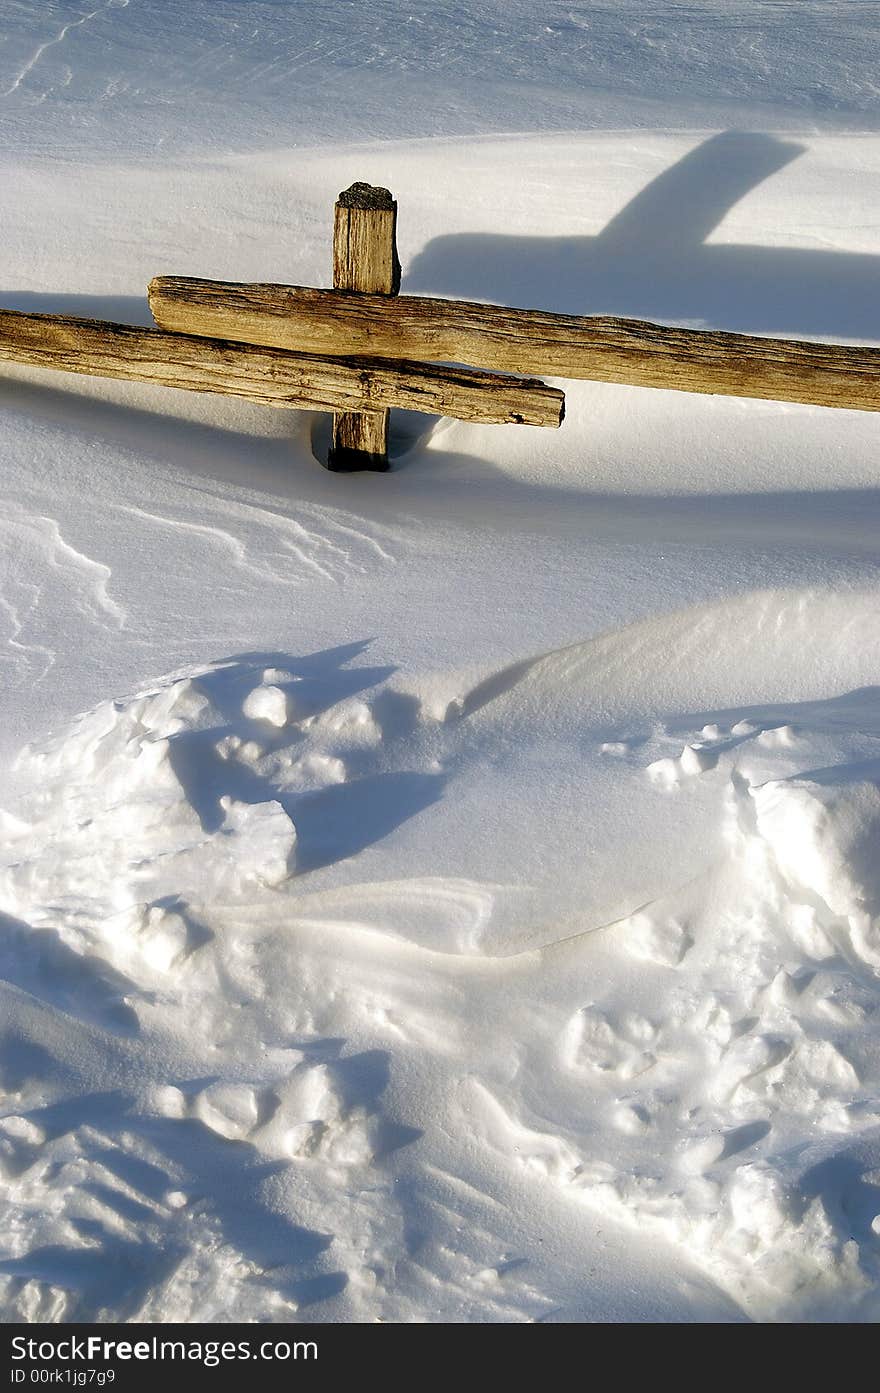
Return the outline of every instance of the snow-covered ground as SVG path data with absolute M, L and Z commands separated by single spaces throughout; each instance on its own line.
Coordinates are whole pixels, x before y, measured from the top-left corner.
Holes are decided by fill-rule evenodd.
M 8 1320 L 867 1320 L 880 1315 L 880 476 L 877 415 L 570 382 L 560 432 L 396 418 L 391 475 L 329 475 L 317 464 L 328 422 L 210 398 L 5 366 L 2 372 L 0 966 L 0 1287 Z M 10 0 L 0 7 L 3 215 L 1 306 L 149 322 L 145 283 L 161 272 L 327 284 L 333 198 L 355 178 L 388 185 L 399 199 L 403 290 L 801 337 L 880 342 L 879 7 L 839 3 L 467 3 L 205 0 Z

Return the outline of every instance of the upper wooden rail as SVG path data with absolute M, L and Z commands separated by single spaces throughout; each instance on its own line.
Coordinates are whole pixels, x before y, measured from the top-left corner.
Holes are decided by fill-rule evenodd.
M 539 382 L 464 368 L 446 368 L 423 363 L 365 360 L 359 357 L 331 358 L 196 336 L 70 317 L 0 311 L 0 359 L 64 371 L 153 383 L 187 390 L 238 396 L 266 406 L 349 412 L 399 407 L 492 424 L 505 423 L 557 427 L 565 410 L 563 392 Z
M 601 317 L 584 317 L 422 297 L 357 294 L 271 284 L 241 284 L 180 277 L 159 277 L 150 282 L 149 302 L 156 321 L 165 328 L 197 335 L 223 335 L 243 341 L 327 355 L 359 353 L 375 358 L 402 358 L 476 364 L 500 371 L 604 381 L 665 389 L 769 399 L 862 410 L 880 410 L 880 349 L 746 336 L 741 334 L 665 327 L 635 320 Z

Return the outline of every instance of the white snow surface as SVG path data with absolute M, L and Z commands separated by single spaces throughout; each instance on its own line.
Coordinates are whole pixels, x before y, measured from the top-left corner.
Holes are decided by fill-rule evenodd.
M 877 415 L 571 382 L 560 432 L 394 417 L 390 475 L 330 475 L 319 467 L 328 421 L 206 396 L 2 367 L 0 963 L 0 1291 L 6 1320 L 622 1321 L 876 1320 L 880 1312 L 880 476 Z M 333 198 L 355 178 L 388 185 L 399 199 L 403 291 L 845 342 L 880 342 L 880 146 L 876 76 L 878 7 L 865 3 L 551 3 L 243 0 L 13 0 L 0 9 L 3 217 L 1 306 L 148 322 L 145 282 L 160 272 L 326 285 Z

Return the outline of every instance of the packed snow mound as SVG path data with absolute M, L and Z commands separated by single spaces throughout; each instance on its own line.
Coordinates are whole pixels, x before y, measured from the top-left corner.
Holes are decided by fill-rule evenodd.
M 853 765 L 846 757 L 854 749 L 877 756 L 878 736 L 855 731 L 833 738 L 801 724 L 740 721 L 725 729 L 716 722 L 694 733 L 664 784 L 672 798 L 714 769 L 726 776 L 726 855 L 704 878 L 610 928 L 622 952 L 643 965 L 644 979 L 622 1007 L 602 994 L 573 1014 L 564 1037 L 563 1059 L 584 1084 L 607 1092 L 607 1125 L 628 1140 L 576 1153 L 569 1180 L 592 1204 L 631 1216 L 685 1242 L 748 1308 L 775 1317 L 840 1315 L 848 1309 L 876 1312 L 880 1218 L 876 1136 L 880 1120 L 875 1032 L 880 1005 L 880 900 L 876 875 L 880 857 L 880 765 L 869 757 Z M 811 755 L 837 744 L 841 762 L 810 773 Z
M 757 829 L 773 850 L 778 868 L 793 890 L 805 896 L 814 895 L 832 915 L 869 921 L 880 917 L 880 763 L 824 770 L 781 781 L 773 781 L 753 791 Z
M 200 885 L 211 885 L 213 895 L 241 895 L 253 881 L 266 887 L 285 881 L 295 860 L 295 825 L 277 800 L 253 796 L 251 785 L 260 786 L 259 764 L 270 750 L 275 765 L 287 773 L 286 787 L 299 780 L 314 785 L 314 769 L 303 770 L 282 739 L 260 739 L 278 726 L 265 715 L 242 719 L 256 739 L 235 735 L 196 680 L 187 676 L 140 693 L 127 701 L 108 701 L 78 720 L 65 737 L 28 750 L 20 764 L 34 792 L 24 805 L 29 826 L 19 830 L 24 856 L 8 872 L 7 894 L 43 899 L 56 895 L 58 874 L 63 874 L 66 898 L 79 891 L 85 904 L 99 893 L 101 912 L 129 910 L 145 885 L 151 895 L 196 894 Z M 261 713 L 284 695 L 280 688 L 261 681 L 258 673 L 243 706 Z
M 592 726 L 575 651 L 517 663 L 448 698 L 454 675 L 413 690 L 363 667 L 331 690 L 312 675 L 315 664 L 259 653 L 179 674 L 94 710 L 21 756 L 27 796 L 2 822 L 3 954 L 16 986 L 3 1055 L 4 1226 L 10 1255 L 0 1271 L 15 1318 L 288 1319 L 304 1306 L 318 1319 L 539 1318 L 558 1304 L 559 1265 L 528 1244 L 502 1285 L 484 1275 L 506 1265 L 502 1194 L 526 1194 L 544 1243 L 580 1211 L 654 1234 L 755 1318 L 875 1319 L 880 1275 L 880 1075 L 875 1038 L 880 1009 L 880 694 L 876 688 L 813 702 L 705 710 L 695 717 L 631 714 L 609 728 L 606 697 L 622 702 L 618 662 L 592 664 Z M 572 914 L 542 925 L 537 947 L 499 957 L 490 950 L 530 901 L 527 883 L 480 881 L 461 858 L 477 832 L 467 790 L 494 764 L 534 758 L 506 747 L 553 676 L 557 689 L 547 717 L 567 760 L 565 704 L 583 769 L 582 796 L 608 781 L 663 815 L 685 851 L 657 892 L 603 922 Z M 397 824 L 370 800 L 354 805 L 373 825 L 352 842 L 338 791 L 384 777 L 435 778 L 444 769 L 443 799 L 423 799 Z M 462 823 L 459 876 L 418 875 L 419 847 L 435 845 L 443 805 Z M 397 843 L 408 828 L 411 874 L 382 880 L 375 845 Z M 405 1243 L 408 1192 L 429 1218 L 418 1261 Z M 321 844 L 309 839 L 312 811 L 330 792 Z M 465 1222 L 474 1236 L 449 1259 L 449 1226 Z M 285 1239 L 269 1241 L 266 1216 L 281 1206 Z M 697 825 L 710 852 L 697 866 L 688 857 Z M 558 833 L 550 824 L 531 835 L 550 844 Z

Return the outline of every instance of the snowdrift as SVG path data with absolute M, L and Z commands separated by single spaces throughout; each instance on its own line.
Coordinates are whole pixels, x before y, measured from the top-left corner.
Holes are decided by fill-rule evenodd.
M 749 658 L 768 677 L 792 647 L 813 648 L 816 665 L 842 663 L 856 619 L 863 656 L 879 641 L 872 604 L 823 596 L 766 595 L 657 621 L 503 669 L 447 700 L 436 682 L 420 692 L 344 660 L 328 679 L 326 661 L 250 655 L 170 677 L 130 697 L 104 703 L 20 759 L 24 798 L 3 824 L 4 953 L 15 974 L 3 1135 L 12 1255 L 3 1265 L 11 1308 L 18 1316 L 278 1319 L 314 1302 L 320 1317 L 543 1315 L 552 1299 L 539 1281 L 489 1277 L 498 1218 L 451 1278 L 434 1231 L 417 1260 L 389 1234 L 406 1225 L 396 1187 L 417 1184 L 430 1211 L 439 1204 L 434 1175 L 468 1175 L 469 1206 L 489 1205 L 500 1169 L 534 1214 L 547 1213 L 556 1195 L 673 1243 L 749 1313 L 776 1318 L 876 1315 L 876 1014 L 880 1005 L 880 694 L 872 687 L 830 700 L 710 710 L 722 627 L 733 667 Z M 670 649 L 688 657 L 650 699 L 633 675 Z M 75 1097 L 70 1078 L 112 1074 L 116 1089 Z M 409 875 L 389 877 L 388 855 L 406 829 Z M 657 714 L 685 693 L 706 699 L 699 716 Z M 254 1180 L 245 1210 L 231 1196 L 241 1174 Z M 541 860 L 554 885 L 530 880 Z M 520 853 L 512 822 L 533 845 Z

